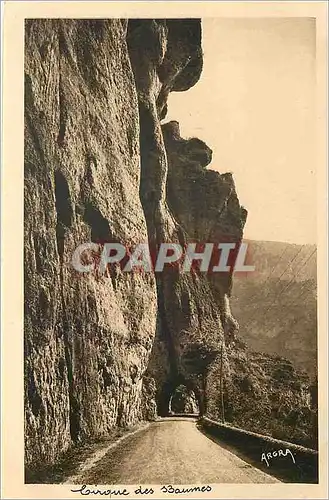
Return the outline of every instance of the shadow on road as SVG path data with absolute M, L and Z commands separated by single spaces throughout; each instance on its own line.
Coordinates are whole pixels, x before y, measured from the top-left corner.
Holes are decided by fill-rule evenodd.
M 244 461 L 251 466 L 256 468 L 276 478 L 285 483 L 317 483 L 311 478 L 307 476 L 298 463 L 295 464 L 286 462 L 287 458 L 283 463 L 276 462 L 275 467 L 266 467 L 265 462 L 261 462 L 261 454 L 255 458 L 255 451 L 252 446 L 246 449 L 242 449 L 238 442 L 234 443 L 225 442 L 225 441 L 207 432 L 203 427 L 200 420 L 196 424 L 196 426 L 201 433 L 206 437 L 228 451 L 229 451 Z

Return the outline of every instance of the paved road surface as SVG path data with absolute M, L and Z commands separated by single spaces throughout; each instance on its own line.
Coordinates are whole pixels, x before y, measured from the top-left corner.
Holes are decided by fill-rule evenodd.
M 248 464 L 230 452 L 208 438 L 197 429 L 195 419 L 169 418 L 150 425 L 145 429 L 128 438 L 108 453 L 91 469 L 82 476 L 80 484 L 177 484 L 238 483 L 274 483 L 279 481 Z

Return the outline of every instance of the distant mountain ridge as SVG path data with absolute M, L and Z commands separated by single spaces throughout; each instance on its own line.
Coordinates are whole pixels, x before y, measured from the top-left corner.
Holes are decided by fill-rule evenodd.
M 248 261 L 257 267 L 255 272 L 243 274 L 237 273 L 233 281 L 232 297 L 231 301 L 232 311 L 240 326 L 240 335 L 254 350 L 283 356 L 290 360 L 299 368 L 305 370 L 312 376 L 316 374 L 317 359 L 317 268 L 316 245 L 307 244 L 302 245 L 280 242 L 245 240 L 248 245 Z

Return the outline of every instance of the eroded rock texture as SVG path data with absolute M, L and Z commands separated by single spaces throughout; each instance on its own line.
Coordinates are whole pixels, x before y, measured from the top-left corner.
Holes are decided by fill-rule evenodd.
M 125 426 L 168 413 L 170 399 L 176 387 L 182 383 L 195 394 L 200 411 L 216 413 L 222 388 L 217 385 L 221 373 L 225 372 L 227 389 L 234 386 L 230 357 L 239 326 L 230 313 L 229 299 L 232 282 L 231 274 L 208 275 L 197 271 L 182 273 L 175 267 L 155 276 L 150 273 L 125 273 L 115 267 L 103 277 L 75 272 L 70 263 L 75 248 L 83 242 L 115 241 L 131 245 L 148 242 L 154 250 L 161 242 L 241 242 L 246 213 L 239 203 L 231 175 L 208 170 L 212 151 L 199 139 L 182 140 L 176 121 L 163 125 L 169 91 L 185 91 L 197 82 L 202 71 L 201 20 L 31 20 L 26 23 L 25 78 L 25 405 L 26 464 L 28 468 L 54 462 L 73 443 L 105 436 L 113 426 Z
M 147 240 L 146 222 L 139 197 L 140 171 L 138 99 L 126 43 L 126 22 L 118 20 L 93 21 L 33 20 L 26 24 L 25 87 L 25 297 L 26 463 L 51 462 L 73 442 L 87 438 L 105 435 L 114 425 L 130 425 L 141 417 L 142 378 L 145 372 L 155 333 L 157 309 L 155 282 L 153 276 L 119 272 L 96 280 L 94 275 L 82 275 L 73 271 L 70 262 L 74 249 L 82 242 L 112 239 L 133 244 Z
M 211 149 L 197 139 L 186 141 L 180 138 L 178 124 L 174 122 L 161 127 L 160 121 L 166 114 L 166 99 L 170 90 L 179 91 L 186 90 L 196 83 L 200 76 L 202 67 L 201 34 L 201 24 L 199 20 L 145 20 L 129 22 L 128 31 L 129 51 L 137 87 L 140 116 L 141 178 L 141 197 L 148 228 L 150 246 L 165 242 L 179 243 L 183 246 L 192 241 L 210 242 L 231 241 L 237 242 L 241 240 L 245 213 L 239 206 L 232 180 L 205 169 L 211 159 Z M 224 340 L 224 327 L 232 322 L 228 304 L 231 281 L 230 275 L 221 278 L 217 283 L 221 290 L 217 293 L 209 277 L 196 272 L 182 273 L 176 268 L 157 274 L 158 312 L 158 327 L 148 373 L 156 379 L 158 412 L 163 415 L 168 413 L 171 394 L 179 383 L 184 383 L 197 394 L 201 411 L 205 410 L 205 390 L 204 377 L 209 364 L 217 355 L 218 347 Z

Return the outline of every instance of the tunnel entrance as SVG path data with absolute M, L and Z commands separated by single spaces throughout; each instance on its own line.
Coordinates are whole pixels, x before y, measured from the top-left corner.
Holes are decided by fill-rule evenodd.
M 200 412 L 199 404 L 196 396 L 194 390 L 188 389 L 185 385 L 181 384 L 174 390 L 171 396 L 169 402 L 169 415 L 190 415 L 199 416 Z
M 173 380 L 166 380 L 158 390 L 156 396 L 157 414 L 162 417 L 181 414 L 184 415 L 190 414 L 194 416 L 201 416 L 205 413 L 204 393 L 201 387 L 195 381 L 187 380 L 184 377 L 180 376 Z

